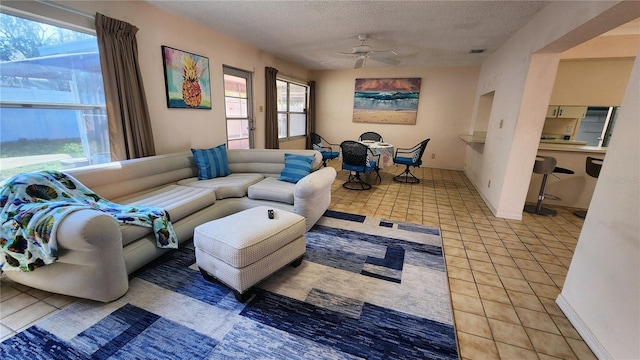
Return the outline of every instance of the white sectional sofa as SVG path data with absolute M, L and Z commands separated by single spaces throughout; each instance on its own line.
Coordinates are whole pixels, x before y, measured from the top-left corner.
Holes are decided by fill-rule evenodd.
M 73 169 L 65 171 L 101 196 L 116 203 L 158 206 L 167 210 L 180 244 L 190 239 L 196 226 L 233 213 L 261 205 L 293 212 L 305 217 L 307 230 L 311 228 L 329 206 L 331 195 L 331 186 L 336 176 L 335 169 L 328 167 L 321 168 L 322 154 L 313 150 L 252 150 L 227 150 L 227 161 L 232 174 L 208 180 L 197 180 L 198 169 L 190 152 L 162 155 Z M 110 215 L 89 209 L 75 212 L 61 220 L 56 233 L 60 258 L 54 263 L 29 272 L 6 271 L 5 275 L 15 282 L 47 291 L 105 302 L 114 300 L 125 294 L 128 289 L 128 275 L 167 251 L 157 247 L 151 228 L 119 224 Z M 284 165 L 284 153 L 316 156 L 312 163 L 313 171 L 295 184 L 277 180 Z

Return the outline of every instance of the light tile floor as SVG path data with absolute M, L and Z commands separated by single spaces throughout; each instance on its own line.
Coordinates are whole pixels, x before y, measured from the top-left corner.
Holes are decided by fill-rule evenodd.
M 395 220 L 441 227 L 460 358 L 468 359 L 596 359 L 593 354 L 555 303 L 565 278 L 582 225 L 582 220 L 571 213 L 573 209 L 557 207 L 558 215 L 552 218 L 536 216 L 524 213 L 522 221 L 507 220 L 494 217 L 462 171 L 418 168 L 413 172 L 423 180 L 420 184 L 401 184 L 392 181 L 392 176 L 402 170 L 393 166 L 382 170 L 383 180 L 379 185 L 373 175 L 365 178 L 373 182 L 374 187 L 367 191 L 346 190 L 341 186 L 349 174 L 339 170 L 340 163 L 335 160 L 329 163 L 338 170 L 338 176 L 332 187 L 331 209 Z M 74 301 L 74 298 L 47 293 L 14 283 L 2 276 L 0 291 L 0 340 L 12 336 L 41 318 Z
M 339 172 L 337 180 L 333 183 L 331 209 L 395 220 L 440 227 L 442 236 L 459 351 L 461 359 L 595 359 L 594 355 L 554 302 L 560 292 L 584 221 L 571 213 L 574 209 L 550 206 L 559 212 L 556 217 L 545 217 L 523 213 L 523 221 L 507 220 L 495 217 L 462 171 L 421 168 L 413 171 L 422 181 L 418 184 L 403 184 L 392 181 L 392 177 L 402 171 L 403 167 L 389 167 L 382 170 L 383 179 L 379 185 L 374 175 L 368 175 L 364 178 L 375 186 L 369 191 L 347 190 L 341 187 L 348 177 L 347 171 L 339 171 L 340 163 L 334 160 L 332 164 Z

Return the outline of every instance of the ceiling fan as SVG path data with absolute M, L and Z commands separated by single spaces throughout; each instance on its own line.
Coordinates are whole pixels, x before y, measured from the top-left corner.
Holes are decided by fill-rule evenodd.
M 361 34 L 357 36 L 361 44 L 354 47 L 351 52 L 338 52 L 338 54 L 343 55 L 351 56 L 357 59 L 355 64 L 354 69 L 357 69 L 363 67 L 365 60 L 369 59 L 380 62 L 390 65 L 398 65 L 400 61 L 393 59 L 387 58 L 390 56 L 398 56 L 394 51 L 382 51 L 372 50 L 370 46 L 364 44 L 365 40 L 367 39 L 367 35 Z

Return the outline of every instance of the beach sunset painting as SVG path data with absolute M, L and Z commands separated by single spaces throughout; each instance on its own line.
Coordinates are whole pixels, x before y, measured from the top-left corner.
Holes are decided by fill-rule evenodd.
M 355 84 L 354 103 L 353 122 L 370 123 L 405 124 L 415 125 L 417 116 L 418 101 L 421 83 L 421 78 L 373 78 L 369 79 L 356 79 Z

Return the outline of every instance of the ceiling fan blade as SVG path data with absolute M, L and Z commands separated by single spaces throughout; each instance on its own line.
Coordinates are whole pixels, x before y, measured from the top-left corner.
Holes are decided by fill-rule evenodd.
M 361 57 L 357 59 L 355 65 L 354 69 L 357 69 L 362 67 L 364 63 L 364 57 Z
M 396 65 L 400 64 L 400 61 L 392 59 L 382 57 L 378 57 L 373 56 L 369 57 L 373 60 L 384 63 L 390 65 Z
M 346 53 L 348 52 L 337 52 L 335 53 L 341 55 L 352 56 L 356 54 L 352 52 Z
M 396 52 L 392 51 L 369 51 L 370 55 L 380 57 L 384 57 L 395 56 L 399 55 Z

